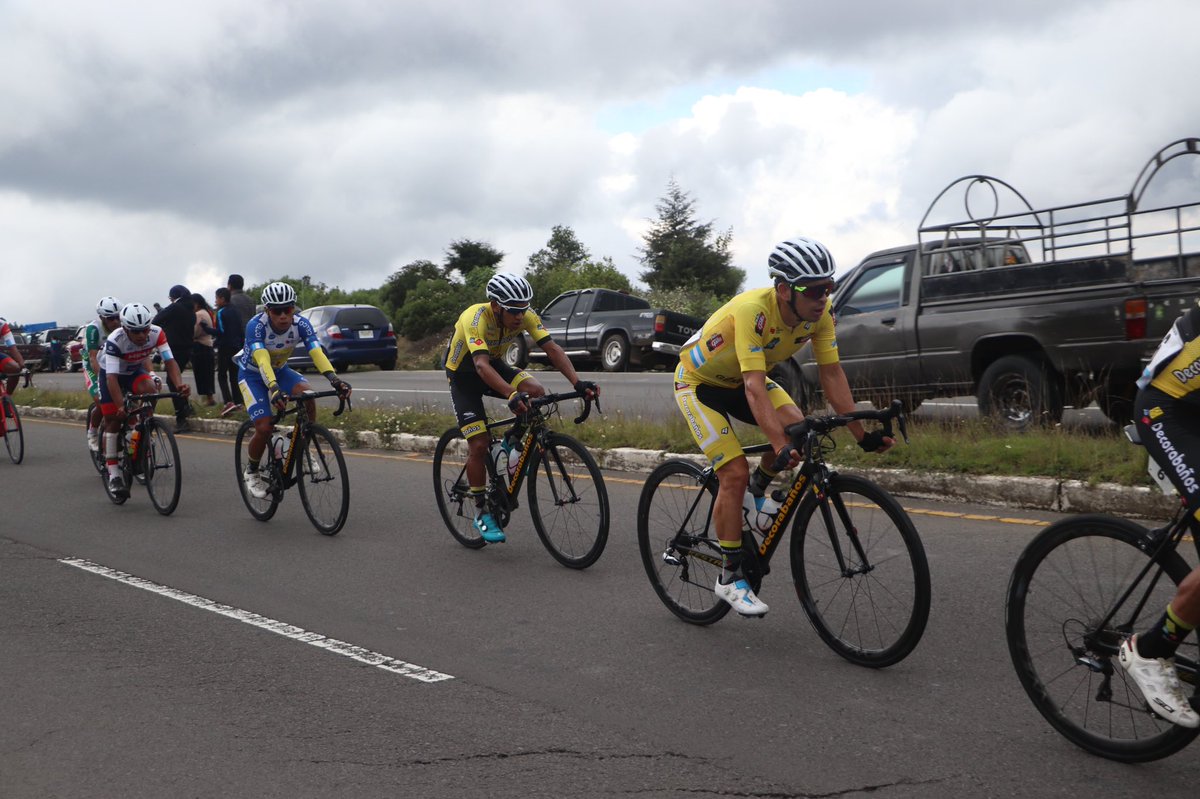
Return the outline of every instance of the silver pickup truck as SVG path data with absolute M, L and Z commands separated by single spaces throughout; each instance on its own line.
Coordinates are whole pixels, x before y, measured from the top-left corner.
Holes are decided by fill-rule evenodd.
M 1177 316 L 1200 296 L 1200 203 L 1142 207 L 1143 194 L 1152 177 L 1176 156 L 1200 153 L 1200 138 L 1173 142 L 1150 159 L 1128 196 L 1035 210 L 1017 190 L 995 178 L 975 174 L 953 182 L 933 201 L 919 228 L 918 243 L 873 253 L 840 280 L 833 298 L 840 358 L 857 399 L 886 402 L 897 396 L 913 409 L 927 398 L 975 394 L 981 413 L 998 418 L 1012 429 L 1060 421 L 1064 406 L 1082 407 L 1094 400 L 1110 419 L 1124 424 L 1131 414 L 1137 376 Z M 817 369 L 808 350 L 801 351 L 784 377 L 802 407 L 820 406 Z M 969 219 L 939 223 L 931 222 L 941 203 L 960 188 Z M 984 216 L 970 213 L 983 202 L 993 212 Z

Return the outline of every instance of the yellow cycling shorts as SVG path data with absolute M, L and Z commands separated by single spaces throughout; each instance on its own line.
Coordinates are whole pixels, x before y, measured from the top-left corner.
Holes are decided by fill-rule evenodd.
M 679 381 L 677 376 L 674 395 L 677 405 L 684 416 L 695 441 L 717 470 L 735 458 L 745 454 L 730 424 L 730 417 L 752 425 L 757 425 L 749 405 L 744 386 L 733 388 L 724 388 L 703 384 L 693 384 Z M 786 391 L 772 380 L 766 379 L 768 394 L 774 409 L 796 405 Z

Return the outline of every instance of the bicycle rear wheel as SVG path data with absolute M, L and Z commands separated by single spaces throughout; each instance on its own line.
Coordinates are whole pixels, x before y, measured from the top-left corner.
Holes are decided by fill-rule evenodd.
M 248 447 L 254 432 L 254 421 L 247 420 L 239 427 L 235 441 L 235 476 L 241 497 L 252 516 L 259 521 L 266 521 L 272 518 L 277 509 L 283 494 L 282 479 L 280 468 L 269 445 L 265 449 L 264 457 L 260 466 L 260 472 L 269 485 L 269 492 L 266 498 L 256 498 L 251 494 L 244 481 L 245 468 L 250 459 Z
M 798 597 L 816 633 L 838 654 L 856 664 L 877 668 L 893 665 L 911 653 L 923 634 L 928 618 L 931 590 L 927 559 L 918 534 L 906 512 L 885 490 L 864 478 L 834 474 L 827 497 L 829 516 L 823 512 L 821 503 L 809 499 L 798 511 L 791 543 L 791 564 Z
M 461 430 L 456 427 L 444 432 L 436 446 L 433 463 L 434 490 L 438 508 L 447 527 L 454 538 L 463 546 L 473 549 L 482 548 L 486 543 L 474 526 L 475 503 L 469 495 L 469 486 L 466 474 L 467 443 L 463 440 Z
M 1119 663 L 1117 650 L 1125 638 L 1152 625 L 1162 613 L 1190 568 L 1177 552 L 1167 553 L 1161 562 L 1166 578 L 1160 576 L 1137 616 L 1130 618 L 1158 570 L 1152 568 L 1107 625 L 1099 624 L 1149 561 L 1150 538 L 1145 528 L 1126 520 L 1100 515 L 1081 515 L 1058 522 L 1044 530 L 1025 548 L 1014 568 L 1007 593 L 1006 628 L 1009 651 L 1019 679 L 1039 712 L 1069 741 L 1094 754 L 1117 761 L 1142 762 L 1166 757 L 1187 745 L 1200 731 L 1180 727 L 1151 714 L 1140 691 Z M 1176 657 L 1194 662 L 1198 653 L 1194 637 L 1188 638 Z
M 593 457 L 579 441 L 563 434 L 550 434 L 545 450 L 535 447 L 528 470 L 528 493 L 532 519 L 539 538 L 553 557 L 568 568 L 583 569 L 593 564 L 604 552 L 609 530 L 609 503 L 603 478 Z
M 11 461 L 15 464 L 20 464 L 23 459 L 24 450 L 23 429 L 16 407 L 10 396 L 6 394 L 1 398 L 3 403 L 4 439 L 7 451 Z
M 642 561 L 653 588 L 660 599 L 675 615 L 687 622 L 700 625 L 710 624 L 721 619 L 731 607 L 713 592 L 721 571 L 722 556 L 715 531 L 711 529 L 712 510 L 717 491 L 717 480 L 710 476 L 706 479 L 701 467 L 686 461 L 668 461 L 654 470 L 644 484 L 638 506 L 638 543 Z M 757 579 L 752 586 L 756 592 L 760 587 Z
M 321 425 L 311 423 L 304 437 L 302 452 L 298 453 L 297 480 L 304 509 L 312 522 L 322 534 L 330 536 L 337 534 L 345 524 L 348 514 L 350 493 L 347 467 L 339 444 L 329 431 Z
M 85 414 L 84 424 L 86 432 L 94 421 L 98 431 L 98 450 L 92 451 L 89 445 L 88 450 L 89 457 L 97 472 L 104 476 L 106 472 L 104 449 L 104 443 L 103 420 L 97 406 L 93 403 Z
M 181 493 L 181 472 L 179 452 L 174 435 L 162 422 L 152 418 L 146 422 L 144 434 L 140 442 L 143 477 L 153 506 L 161 515 L 170 515 L 177 508 Z

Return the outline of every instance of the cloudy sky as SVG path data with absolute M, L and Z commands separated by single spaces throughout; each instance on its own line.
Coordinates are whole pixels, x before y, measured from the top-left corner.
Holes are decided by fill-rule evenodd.
M 255 283 L 287 272 L 350 289 L 377 286 L 392 272 L 417 258 L 441 261 L 451 240 L 484 240 L 507 254 L 503 265 L 519 271 L 559 224 L 572 227 L 594 256 L 610 256 L 627 275 L 638 275 L 637 249 L 671 177 L 693 196 L 700 219 L 732 230 L 735 262 L 760 286 L 767 252 L 781 238 L 801 233 L 826 241 L 843 269 L 874 249 L 911 242 L 929 201 L 957 176 L 980 173 L 1002 177 L 1039 207 L 1126 194 L 1146 161 L 1169 141 L 1200 134 L 1200 104 L 1193 85 L 1200 68 L 1200 4 L 1190 0 L 1010 0 L 1003 2 L 771 0 L 338 0 L 134 1 L 0 0 L 0 314 L 14 321 L 84 322 L 99 296 L 164 303 L 169 286 L 179 281 L 208 295 L 233 271 Z M 1200 189 L 1198 158 L 1173 161 L 1168 181 Z

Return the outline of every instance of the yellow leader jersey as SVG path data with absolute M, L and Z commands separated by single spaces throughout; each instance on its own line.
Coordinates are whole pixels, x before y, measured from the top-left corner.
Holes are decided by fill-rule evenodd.
M 445 368 L 450 371 L 455 371 L 478 352 L 488 352 L 491 357 L 499 357 L 508 343 L 523 332 L 528 332 L 535 344 L 540 344 L 550 337 L 537 314 L 530 310 L 523 315 L 521 328 L 512 331 L 506 330 L 493 315 L 489 301 L 468 307 L 458 318 L 447 352 Z
M 774 287 L 749 290 L 736 296 L 714 313 L 699 332 L 686 343 L 681 351 L 677 379 L 692 384 L 704 384 L 731 389 L 743 385 L 743 373 L 749 371 L 768 371 L 776 364 L 790 357 L 811 339 L 816 361 L 820 364 L 838 363 L 838 354 L 831 305 L 827 302 L 820 318 L 814 323 L 803 322 L 793 328 L 783 324 Z
M 1200 308 L 1193 307 L 1178 318 L 1160 344 L 1137 383 L 1139 388 L 1154 387 L 1174 398 L 1196 403 L 1200 398 L 1195 392 L 1200 388 Z

